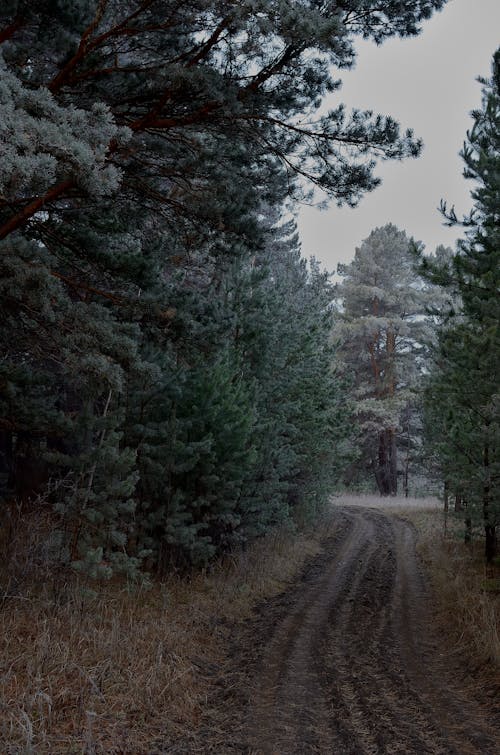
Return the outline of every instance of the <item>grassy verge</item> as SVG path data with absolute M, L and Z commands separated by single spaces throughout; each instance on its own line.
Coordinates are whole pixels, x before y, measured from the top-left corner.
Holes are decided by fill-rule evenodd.
M 0 737 L 2 753 L 65 753 L 128 753 L 135 755 L 161 750 L 161 742 L 196 737 L 196 731 L 209 702 L 206 668 L 217 668 L 227 653 L 227 623 L 246 619 L 259 601 L 277 594 L 299 573 L 307 558 L 321 551 L 321 536 L 327 534 L 322 526 L 298 536 L 284 530 L 273 534 L 212 568 L 210 574 L 198 574 L 188 581 L 173 577 L 147 591 L 126 591 L 123 586 L 106 585 L 94 596 L 80 583 L 67 584 L 56 602 L 47 599 L 45 590 L 27 590 L 7 600 L 0 611 Z

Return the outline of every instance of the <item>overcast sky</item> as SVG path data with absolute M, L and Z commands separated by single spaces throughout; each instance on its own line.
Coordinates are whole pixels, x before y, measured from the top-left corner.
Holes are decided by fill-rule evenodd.
M 470 182 L 462 178 L 463 163 L 458 154 L 471 124 L 470 111 L 481 103 L 481 87 L 476 80 L 478 75 L 490 77 L 493 53 L 500 43 L 500 0 L 450 0 L 443 10 L 424 24 L 420 37 L 403 40 L 390 40 L 380 47 L 359 40 L 357 63 L 352 71 L 340 74 L 344 84 L 341 90 L 333 95 L 329 107 L 343 102 L 349 107 L 357 107 L 394 116 L 403 128 L 410 127 L 424 140 L 424 150 L 419 158 L 380 164 L 376 173 L 382 178 L 383 184 L 364 197 L 356 209 L 331 207 L 323 212 L 313 207 L 302 207 L 299 214 L 299 229 L 304 257 L 314 255 L 330 270 L 335 270 L 337 263 L 351 261 L 355 250 L 374 228 L 391 222 L 425 244 L 427 251 L 433 251 L 438 244 L 454 245 L 459 231 L 445 227 L 437 208 L 442 197 L 461 214 L 470 210 Z

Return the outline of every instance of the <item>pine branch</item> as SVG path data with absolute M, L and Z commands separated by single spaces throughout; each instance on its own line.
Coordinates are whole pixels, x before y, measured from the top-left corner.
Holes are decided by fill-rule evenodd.
M 113 294 L 77 281 L 57 271 L 49 270 L 50 275 L 60 280 L 73 289 L 87 292 L 107 299 L 116 304 L 120 304 L 124 303 L 124 299 Z
M 43 209 L 44 205 L 64 195 L 76 185 L 74 179 L 67 179 L 54 186 L 44 195 L 37 198 L 25 207 L 0 227 L 0 240 L 5 238 L 19 228 L 38 212 Z
M 100 0 L 94 19 L 86 29 L 82 35 L 78 49 L 75 54 L 48 86 L 49 92 L 54 93 L 60 89 L 64 84 L 69 75 L 83 58 L 87 55 L 88 41 L 92 34 L 98 26 L 101 20 L 107 6 L 108 0 Z

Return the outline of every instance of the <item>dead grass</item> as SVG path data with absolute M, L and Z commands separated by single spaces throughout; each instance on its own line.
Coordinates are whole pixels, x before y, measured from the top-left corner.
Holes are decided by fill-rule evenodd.
M 484 562 L 483 551 L 484 545 L 481 540 L 471 547 L 464 544 L 462 537 L 463 524 L 456 518 L 448 519 L 447 534 L 443 532 L 443 515 L 435 515 L 423 525 L 415 524 L 422 533 L 420 551 L 429 569 L 436 598 L 436 610 L 444 631 L 448 634 L 450 642 L 455 643 L 457 652 L 484 666 L 493 666 L 500 670 L 500 596 L 490 586 L 500 584 L 500 568 L 493 566 L 487 567 Z
M 128 753 L 135 755 L 161 750 L 161 742 L 192 737 L 194 753 L 197 729 L 209 703 L 206 667 L 218 668 L 227 653 L 227 623 L 244 619 L 258 601 L 279 593 L 300 570 L 307 558 L 321 551 L 320 538 L 327 533 L 325 528 L 298 536 L 284 530 L 273 534 L 215 567 L 210 574 L 200 574 L 188 581 L 173 577 L 149 590 L 128 591 L 117 585 L 105 585 L 96 597 L 82 584 L 65 585 L 57 604 L 45 598 L 45 591 L 23 593 L 8 599 L 0 612 L 0 731 L 1 753 L 10 754 Z
M 374 507 L 381 510 L 388 511 L 396 510 L 423 511 L 432 510 L 437 511 L 442 507 L 437 497 L 430 497 L 415 497 L 393 496 L 383 498 L 378 495 L 372 494 L 357 494 L 343 493 L 332 499 L 334 504 Z
M 107 584 L 95 596 L 82 582 L 64 586 L 56 602 L 47 598 L 51 591 L 24 589 L 6 600 L 0 613 L 0 738 L 2 755 L 40 754 L 133 755 L 169 751 L 166 743 L 191 742 L 185 751 L 204 752 L 202 724 L 205 719 L 221 720 L 212 698 L 214 677 L 223 672 L 230 641 L 230 623 L 245 620 L 260 601 L 280 593 L 301 570 L 306 560 L 321 551 L 321 539 L 331 533 L 328 518 L 312 531 L 298 536 L 283 529 L 214 566 L 209 574 L 198 574 L 188 581 L 173 576 L 149 590 Z M 412 521 L 419 533 L 420 550 L 429 570 L 434 588 L 437 614 L 448 637 L 460 653 L 500 665 L 500 598 L 493 588 L 500 574 L 485 571 L 479 553 L 472 553 L 459 542 L 459 526 L 450 525 L 447 537 L 443 539 L 442 518 L 436 499 L 391 499 L 382 506 Z M 381 507 L 381 499 L 374 496 L 341 496 L 338 503 Z

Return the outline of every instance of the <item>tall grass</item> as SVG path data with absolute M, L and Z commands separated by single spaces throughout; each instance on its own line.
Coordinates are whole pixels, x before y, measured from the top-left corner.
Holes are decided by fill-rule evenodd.
M 440 539 L 429 536 L 422 541 L 422 553 L 430 568 L 435 593 L 438 599 L 438 608 L 443 624 L 447 629 L 450 641 L 456 643 L 458 651 L 474 661 L 500 669 L 500 569 L 496 566 L 485 566 L 483 554 L 483 543 L 479 542 L 475 547 L 465 545 L 462 540 L 462 524 L 453 522 L 449 527 L 447 536 Z
M 320 551 L 321 529 L 300 536 L 286 530 L 277 531 L 242 552 L 226 558 L 207 572 L 185 580 L 173 576 L 148 590 L 137 588 L 128 591 L 123 585 L 109 584 L 93 594 L 84 583 L 74 581 L 58 586 L 56 602 L 51 587 L 28 587 L 4 600 L 0 615 L 0 738 L 2 755 L 25 753 L 58 755 L 72 753 L 128 753 L 136 755 L 162 749 L 162 742 L 191 737 L 194 751 L 203 744 L 196 741 L 197 728 L 210 703 L 206 668 L 218 669 L 227 651 L 224 623 L 245 619 L 258 601 L 280 592 L 300 570 L 306 559 Z

